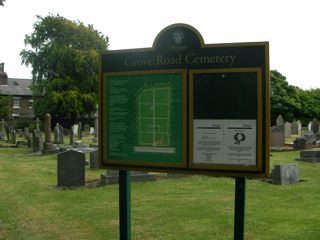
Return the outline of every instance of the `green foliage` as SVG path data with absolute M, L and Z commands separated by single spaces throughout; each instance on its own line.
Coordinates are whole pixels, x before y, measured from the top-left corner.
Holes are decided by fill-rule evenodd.
M 48 111 L 53 117 L 57 117 L 67 122 L 74 122 L 79 117 L 90 115 L 95 109 L 97 102 L 97 96 L 99 52 L 105 51 L 108 46 L 108 38 L 101 33 L 94 29 L 92 25 L 85 26 L 84 23 L 71 21 L 60 16 L 49 15 L 45 17 L 37 16 L 37 20 L 33 27 L 33 34 L 25 36 L 25 45 L 31 48 L 22 50 L 21 55 L 23 64 L 32 66 L 33 82 L 32 89 L 34 96 L 45 96 L 35 99 L 34 106 L 36 115 L 41 116 Z
M 284 76 L 276 70 L 270 70 L 271 94 L 271 114 L 272 124 L 274 124 L 277 117 L 280 113 L 286 121 L 293 121 L 293 119 L 298 119 L 302 121 L 305 126 L 308 122 L 314 118 L 320 118 L 320 89 L 303 90 L 297 87 L 291 85 L 286 81 L 286 77 Z
M 297 95 L 298 88 L 295 87 L 288 84 L 286 77 L 282 75 L 282 74 L 275 70 L 271 70 L 270 75 L 271 87 L 270 91 L 271 97 L 271 117 L 274 122 L 276 118 L 280 114 L 288 121 L 292 121 L 296 117 L 294 113 L 297 113 L 301 107 L 300 101 L 298 100 Z
M 6 119 L 8 117 L 10 110 L 10 104 L 12 100 L 13 99 L 9 96 L 0 96 L 0 119 Z

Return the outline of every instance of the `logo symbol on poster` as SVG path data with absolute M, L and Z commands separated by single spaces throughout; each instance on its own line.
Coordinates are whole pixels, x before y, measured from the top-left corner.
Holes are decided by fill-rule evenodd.
M 175 44 L 177 45 L 181 44 L 184 37 L 184 35 L 182 31 L 175 31 L 173 34 L 173 39 Z
M 233 143 L 240 145 L 240 143 L 246 139 L 246 138 L 245 134 L 241 133 L 236 133 L 234 136 L 234 138 L 235 142 Z

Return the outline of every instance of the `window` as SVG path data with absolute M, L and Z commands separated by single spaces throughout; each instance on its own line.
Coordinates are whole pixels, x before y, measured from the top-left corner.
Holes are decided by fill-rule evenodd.
M 33 99 L 30 99 L 29 102 L 29 109 L 32 109 L 33 107 Z
M 20 108 L 20 98 L 15 97 L 14 99 L 13 97 L 13 108 L 15 109 L 16 108 Z

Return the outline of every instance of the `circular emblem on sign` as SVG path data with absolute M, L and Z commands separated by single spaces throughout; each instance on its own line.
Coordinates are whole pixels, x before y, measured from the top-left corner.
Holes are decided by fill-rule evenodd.
M 244 141 L 246 138 L 245 134 L 241 133 L 236 133 L 234 136 L 235 144 L 241 145 L 240 144 L 240 142 Z
M 184 37 L 184 35 L 182 31 L 178 30 L 179 31 L 175 31 L 173 34 L 173 37 L 174 43 L 178 45 L 181 44 Z

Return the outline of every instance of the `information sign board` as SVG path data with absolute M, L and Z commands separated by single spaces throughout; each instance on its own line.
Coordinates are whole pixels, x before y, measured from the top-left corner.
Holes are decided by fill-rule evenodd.
M 269 175 L 269 58 L 268 42 L 221 44 L 205 44 L 199 32 L 191 26 L 184 24 L 174 24 L 161 31 L 156 38 L 152 48 L 107 51 L 101 55 L 101 73 L 99 81 L 100 110 L 99 125 L 99 153 L 101 166 L 119 169 L 172 172 L 234 176 L 265 177 Z

